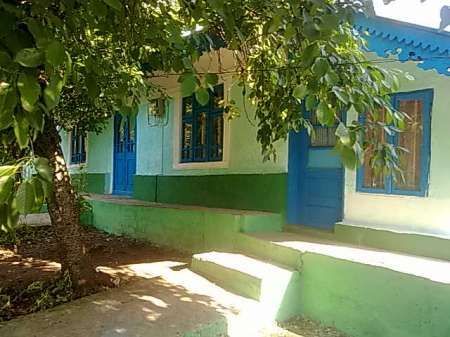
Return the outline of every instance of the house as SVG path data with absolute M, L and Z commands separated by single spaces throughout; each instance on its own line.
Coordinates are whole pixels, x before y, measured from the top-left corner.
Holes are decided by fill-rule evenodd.
M 387 69 L 397 68 L 413 76 L 415 80 L 401 79 L 400 90 L 392 95 L 393 106 L 409 114 L 414 123 L 412 128 L 387 140 L 410 150 L 400 158 L 405 167 L 405 181 L 376 175 L 367 165 L 355 171 L 344 169 L 334 149 L 336 128 L 314 125 L 317 136 L 312 140 L 305 131 L 290 134 L 287 142 L 277 144 L 277 161 L 264 162 L 257 142 L 251 104 L 242 99 L 241 89 L 234 84 L 231 75 L 223 75 L 207 105 L 201 107 L 193 97 L 182 97 L 176 77 L 170 76 L 151 79 L 167 89 L 170 100 L 144 103 L 135 119 L 115 116 L 101 135 L 89 134 L 86 140 L 75 132 L 63 135 L 64 150 L 74 173 L 83 164 L 89 193 L 124 196 L 143 201 L 176 206 L 141 203 L 142 209 L 120 208 L 114 199 L 105 197 L 93 202 L 93 225 L 118 233 L 124 233 L 197 252 L 245 248 L 252 253 L 284 264 L 298 267 L 297 262 L 288 263 L 290 253 L 277 253 L 279 245 L 329 257 L 329 262 L 317 257 L 314 263 L 299 255 L 304 266 L 329 270 L 331 282 L 325 282 L 319 271 L 307 275 L 312 278 L 302 284 L 301 293 L 308 293 L 306 287 L 316 284 L 321 295 L 302 298 L 302 308 L 290 307 L 293 312 L 301 311 L 354 333 L 366 336 L 442 336 L 450 334 L 450 328 L 441 314 L 449 310 L 448 279 L 396 269 L 394 255 L 377 256 L 365 264 L 408 274 L 387 276 L 377 269 L 371 271 L 380 277 L 378 282 L 361 276 L 365 271 L 354 266 L 370 251 L 352 251 L 348 254 L 361 254 L 340 270 L 336 259 L 347 259 L 340 250 L 321 251 L 324 246 L 294 245 L 293 238 L 274 240 L 258 248 L 256 242 L 262 236 L 250 236 L 238 242 L 233 231 L 251 232 L 281 231 L 281 224 L 285 231 L 357 245 L 446 260 L 450 259 L 450 142 L 448 127 L 450 123 L 450 34 L 388 19 L 374 17 L 357 19 L 356 30 L 369 32 L 367 56 Z M 210 69 L 229 69 L 234 64 L 223 50 L 222 65 L 216 64 L 205 55 L 199 66 L 208 65 Z M 229 119 L 223 108 L 223 101 L 232 99 L 238 102 L 241 112 L 240 118 Z M 382 294 L 381 298 L 362 299 L 375 285 Z M 401 261 L 407 264 L 429 268 L 433 263 L 422 260 Z M 417 308 L 437 307 L 434 318 L 430 318 Z M 368 327 L 365 321 L 375 310 L 379 316 L 372 319 L 378 328 Z M 347 302 L 348 283 L 358 289 Z M 438 282 L 440 291 L 426 283 L 422 284 L 422 279 Z M 407 290 L 415 294 L 414 310 L 408 295 L 401 295 Z M 450 271 L 446 263 L 436 267 L 444 274 Z M 349 110 L 347 121 L 357 117 Z M 332 304 L 324 309 L 319 300 Z M 203 260 L 199 257 L 194 265 L 200 266 Z M 406 326 L 412 321 L 417 323 L 414 328 Z M 178 205 L 203 206 L 198 209 Z M 385 309 L 391 305 L 395 313 Z M 226 222 L 232 229 L 224 230 Z M 205 207 L 215 209 L 210 214 Z M 244 212 L 240 210 L 271 212 Z
M 221 76 L 221 81 L 206 108 L 201 106 L 191 97 L 182 98 L 175 76 L 156 78 L 155 82 L 167 88 L 170 98 L 161 117 L 155 104 L 143 104 L 136 119 L 128 118 L 126 123 L 121 123 L 121 116 L 115 116 L 101 135 L 90 134 L 86 140 L 75 132 L 63 136 L 65 152 L 74 170 L 81 162 L 85 167 L 90 192 L 131 196 L 136 199 L 162 203 L 277 212 L 285 215 L 287 224 L 332 229 L 339 221 L 344 225 L 437 236 L 450 238 L 450 182 L 447 173 L 450 138 L 446 136 L 446 127 L 450 120 L 447 110 L 448 102 L 450 37 L 448 33 L 382 18 L 359 18 L 357 28 L 361 31 L 369 31 L 369 59 L 389 58 L 381 65 L 387 69 L 398 68 L 413 76 L 414 80 L 401 79 L 401 90 L 392 96 L 394 105 L 414 115 L 419 125 L 415 130 L 399 134 L 393 141 L 412 152 L 404 158 L 407 167 L 405 183 L 396 183 L 390 178 L 373 177 L 364 166 L 356 172 L 343 169 L 338 156 L 333 151 L 334 129 L 315 126 L 318 137 L 311 141 L 305 132 L 290 135 L 288 142 L 277 144 L 277 161 L 263 162 L 249 102 L 241 117 L 230 120 L 220 104 L 221 100 L 235 99 L 244 110 L 241 89 L 233 84 L 232 75 Z M 228 69 L 233 63 L 223 50 L 225 62 L 222 67 Z M 349 112 L 347 118 L 351 120 L 356 117 Z M 400 62 L 391 62 L 397 57 Z

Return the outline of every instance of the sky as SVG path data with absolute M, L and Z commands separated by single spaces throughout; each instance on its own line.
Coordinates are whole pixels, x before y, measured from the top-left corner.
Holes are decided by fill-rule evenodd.
M 446 5 L 450 6 L 450 0 L 426 0 L 424 3 L 419 0 L 396 0 L 387 5 L 384 5 L 383 0 L 373 0 L 375 11 L 378 16 L 386 17 L 398 20 L 434 28 L 439 28 L 440 20 L 440 11 L 442 7 Z

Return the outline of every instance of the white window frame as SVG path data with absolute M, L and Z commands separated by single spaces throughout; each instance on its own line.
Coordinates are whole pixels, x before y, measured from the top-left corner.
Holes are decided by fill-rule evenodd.
M 173 95 L 174 103 L 174 124 L 173 137 L 174 141 L 173 146 L 173 168 L 178 170 L 189 169 L 210 169 L 229 168 L 229 162 L 230 138 L 231 129 L 230 125 L 232 123 L 224 111 L 224 123 L 223 146 L 223 155 L 221 161 L 199 162 L 191 162 L 181 163 L 181 147 L 182 127 L 181 123 L 182 117 L 182 106 L 183 98 L 181 94 L 181 90 L 179 90 Z M 224 84 L 224 102 L 228 102 L 230 98 L 230 91 L 232 80 L 230 76 L 222 77 L 218 84 Z
M 71 163 L 72 151 L 72 131 L 68 131 L 68 155 L 66 159 L 68 163 L 67 167 L 70 169 L 78 169 L 87 167 L 88 161 L 88 153 L 89 139 L 88 132 L 86 135 L 85 141 L 86 159 L 84 163 Z

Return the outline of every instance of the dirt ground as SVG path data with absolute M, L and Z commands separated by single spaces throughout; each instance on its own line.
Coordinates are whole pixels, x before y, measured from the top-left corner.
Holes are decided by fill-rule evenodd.
M 81 289 L 79 294 L 69 296 L 64 298 L 66 284 L 60 272 L 60 266 L 58 262 L 57 242 L 51 227 L 47 226 L 31 227 L 27 226 L 18 231 L 16 244 L 7 243 L 5 237 L 0 243 L 0 321 L 8 320 L 17 316 L 48 308 L 81 296 L 91 294 L 105 289 L 104 283 L 97 286 L 90 284 L 88 289 Z M 172 259 L 189 262 L 189 257 L 173 250 L 164 249 L 149 243 L 118 236 L 114 236 L 91 229 L 83 229 L 84 241 L 88 257 L 94 268 L 99 266 L 113 268 L 117 266 L 136 263 L 164 261 Z M 132 280 L 131 276 L 118 273 L 110 286 L 127 283 Z

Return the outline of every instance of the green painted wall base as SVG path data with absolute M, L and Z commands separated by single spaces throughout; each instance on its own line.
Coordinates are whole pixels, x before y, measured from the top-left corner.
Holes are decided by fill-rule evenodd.
M 233 249 L 236 234 L 240 232 L 267 231 L 281 231 L 282 225 L 282 218 L 279 214 L 260 212 L 217 209 L 209 209 L 201 207 L 153 205 L 147 202 L 143 202 L 136 204 L 121 203 L 120 200 L 114 201 L 108 201 L 89 199 L 92 206 L 92 214 L 84 214 L 82 220 L 86 224 L 91 224 L 100 229 L 110 233 L 129 236 L 135 238 L 144 239 L 162 245 L 188 252 L 201 252 L 211 250 L 226 250 Z
M 247 235 L 241 234 L 236 242 L 237 250 L 296 268 L 300 271 L 300 291 L 291 297 L 291 301 L 299 301 L 301 305 L 301 314 L 319 321 L 327 325 L 332 325 L 354 337 L 437 337 L 450 336 L 450 322 L 447 317 L 450 310 L 450 284 L 437 282 L 409 274 L 367 264 L 354 262 L 321 254 L 300 251 Z
M 243 174 L 221 175 L 191 176 L 135 176 L 133 197 L 142 200 L 173 204 L 196 205 L 202 206 L 275 212 L 285 214 L 287 190 L 287 174 L 282 174 Z
M 109 174 L 101 173 L 85 173 L 81 174 L 73 173 L 71 175 L 72 181 L 75 186 L 79 186 L 86 192 L 99 194 L 103 194 L 107 192 L 107 181 L 109 181 Z

